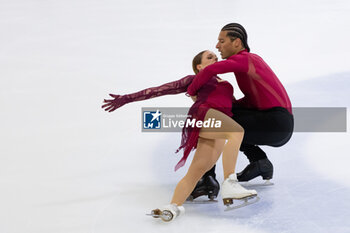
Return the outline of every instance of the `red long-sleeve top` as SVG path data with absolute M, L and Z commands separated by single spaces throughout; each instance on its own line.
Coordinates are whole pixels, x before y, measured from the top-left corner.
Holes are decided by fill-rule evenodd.
M 250 53 L 246 50 L 243 50 L 236 54 L 230 57 L 226 60 L 220 61 L 208 66 L 198 73 L 187 89 L 187 94 L 194 96 L 203 85 L 215 75 L 232 72 L 234 73 L 239 87 L 245 96 L 237 101 L 237 102 L 233 104 L 241 107 L 263 110 L 275 107 L 284 107 L 292 114 L 291 102 L 285 89 L 277 77 L 268 65 L 264 61 L 262 58 L 255 54 Z

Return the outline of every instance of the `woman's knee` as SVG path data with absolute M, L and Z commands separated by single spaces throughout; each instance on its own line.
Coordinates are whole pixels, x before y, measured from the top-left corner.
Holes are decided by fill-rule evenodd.
M 215 143 L 215 139 L 211 139 L 203 137 L 202 138 L 200 133 L 199 135 L 197 145 L 197 150 L 202 147 L 206 150 L 211 147 L 214 147 Z
M 243 128 L 241 125 L 238 133 L 239 135 L 238 136 L 241 142 L 243 140 L 245 132 L 244 128 Z
M 228 131 L 227 139 L 230 140 L 235 140 L 241 142 L 243 140 L 244 134 L 245 133 L 244 128 L 239 125 L 237 125 L 234 130 L 233 130 L 229 132 Z
M 207 158 L 207 161 L 206 162 L 201 164 L 198 166 L 197 167 L 198 170 L 197 170 L 200 174 L 204 174 L 205 173 L 212 168 L 214 164 L 213 163 L 212 159 L 211 158 Z
M 194 164 L 190 168 L 190 169 L 187 174 L 193 176 L 195 176 L 202 177 L 204 173 L 205 173 L 213 167 L 213 163 L 212 159 L 208 157 L 208 158 L 205 159 L 205 161 L 198 162 Z

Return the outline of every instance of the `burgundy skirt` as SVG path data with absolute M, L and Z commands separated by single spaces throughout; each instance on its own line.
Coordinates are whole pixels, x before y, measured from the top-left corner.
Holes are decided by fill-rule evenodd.
M 179 161 L 175 167 L 175 171 L 177 171 L 180 167 L 184 166 L 185 163 L 189 155 L 192 150 L 196 149 L 199 135 L 201 128 L 194 126 L 195 127 L 191 126 L 186 127 L 186 125 L 184 126 L 182 130 L 182 135 L 181 144 L 179 148 L 177 149 L 176 153 L 178 153 L 182 148 L 183 150 L 183 156 L 180 161 Z M 211 108 L 216 109 L 224 113 L 229 116 L 233 116 L 232 115 L 231 109 L 227 109 L 217 108 L 214 106 L 212 106 L 205 102 L 197 101 L 192 106 L 189 110 L 188 113 L 188 117 L 186 121 L 195 119 L 196 122 L 200 120 L 200 121 L 204 121 L 207 111 Z

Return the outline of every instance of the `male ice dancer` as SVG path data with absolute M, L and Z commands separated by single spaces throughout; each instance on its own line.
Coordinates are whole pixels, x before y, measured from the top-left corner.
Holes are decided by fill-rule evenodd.
M 294 124 L 291 102 L 285 89 L 277 77 L 268 65 L 258 55 L 251 53 L 247 41 L 247 33 L 243 26 L 237 23 L 230 23 L 222 28 L 218 37 L 218 42 L 216 46 L 224 60 L 213 64 L 207 67 L 197 74 L 193 82 L 195 88 L 187 91 L 190 95 L 211 77 L 214 75 L 233 72 L 236 78 L 238 86 L 244 94 L 243 98 L 234 101 L 232 108 L 233 116 L 232 118 L 244 128 L 245 132 L 243 142 L 240 149 L 249 159 L 249 163 L 244 170 L 237 174 L 238 181 L 248 181 L 262 175 L 263 180 L 270 180 L 273 176 L 273 166 L 266 154 L 258 145 L 264 145 L 276 147 L 280 147 L 288 142 L 292 135 Z M 207 195 L 211 198 L 216 197 L 219 191 L 219 185 L 215 176 L 215 166 L 206 173 L 198 183 L 191 195 L 190 198 L 195 198 L 202 195 Z

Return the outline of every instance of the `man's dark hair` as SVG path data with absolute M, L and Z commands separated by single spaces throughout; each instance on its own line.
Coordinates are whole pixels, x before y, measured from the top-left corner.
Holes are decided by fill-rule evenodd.
M 236 38 L 239 38 L 242 42 L 244 48 L 247 49 L 248 52 L 250 52 L 250 49 L 247 42 L 247 38 L 248 36 L 246 31 L 243 26 L 237 23 L 231 23 L 226 25 L 220 30 L 223 31 L 227 31 L 227 37 L 228 35 L 231 39 L 232 40 Z

